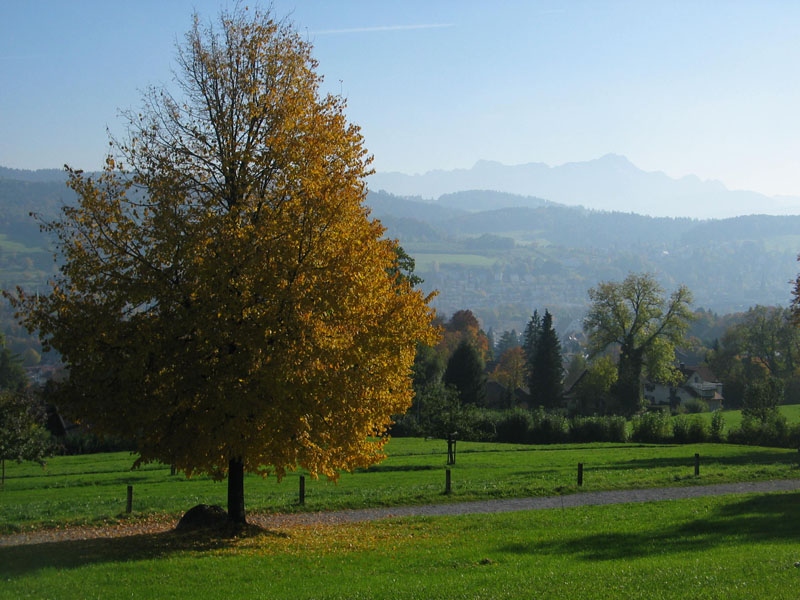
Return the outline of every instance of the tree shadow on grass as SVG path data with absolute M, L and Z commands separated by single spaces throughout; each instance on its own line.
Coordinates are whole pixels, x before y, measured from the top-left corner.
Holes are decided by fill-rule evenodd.
M 355 469 L 354 473 L 365 473 L 388 472 L 424 471 L 427 470 L 440 470 L 443 468 L 441 465 L 437 466 L 429 465 L 374 465 L 366 468 L 359 468 Z
M 569 555 L 578 560 L 598 561 L 639 558 L 648 556 L 708 549 L 729 543 L 733 539 L 747 543 L 786 541 L 796 541 L 800 536 L 800 493 L 756 495 L 731 504 L 725 504 L 708 516 L 661 529 L 642 524 L 639 532 L 625 533 L 607 533 L 573 536 L 568 539 L 544 542 L 517 543 L 501 547 L 502 551 L 524 554 L 554 554 Z
M 184 552 L 202 552 L 233 547 L 243 537 L 271 536 L 276 537 L 287 537 L 284 533 L 263 529 L 254 525 L 235 531 L 217 530 L 181 533 L 174 530 L 166 532 L 93 539 L 58 541 L 0 548 L 0 577 L 7 578 L 23 575 L 48 568 L 67 569 L 80 567 L 92 564 L 157 559 Z
M 784 451 L 746 452 L 732 456 L 704 456 L 700 453 L 700 462 L 701 468 L 714 465 L 733 466 L 766 466 L 775 464 L 794 465 L 798 464 L 798 454 Z M 643 469 L 677 467 L 694 467 L 694 454 L 687 451 L 686 457 L 656 457 L 644 459 L 633 459 L 601 464 L 595 466 L 591 465 L 591 456 L 586 457 L 586 468 L 598 470 Z

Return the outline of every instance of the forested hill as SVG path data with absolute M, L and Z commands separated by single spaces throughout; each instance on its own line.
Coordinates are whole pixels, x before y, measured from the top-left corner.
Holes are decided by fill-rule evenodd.
M 756 304 L 787 305 L 790 300 L 790 282 L 797 274 L 796 256 L 800 250 L 800 216 L 776 216 L 756 215 L 716 220 L 648 217 L 631 213 L 595 211 L 506 194 L 479 193 L 484 205 L 494 209 L 475 211 L 474 192 L 447 195 L 446 202 L 397 197 L 385 192 L 370 192 L 368 199 L 374 214 L 417 260 L 417 270 L 425 280 L 424 288 L 441 290 L 435 304 L 444 314 L 468 306 L 489 326 L 499 329 L 519 328 L 533 308 L 550 307 L 563 320 L 581 319 L 587 298 L 586 290 L 601 281 L 623 279 L 628 272 L 651 271 L 668 290 L 684 282 L 694 293 L 696 307 L 705 307 L 720 313 L 738 312 Z M 456 200 L 460 194 L 469 199 L 460 209 Z
M 480 190 L 447 194 L 434 202 L 371 191 L 367 200 L 373 216 L 382 220 L 390 237 L 396 237 L 417 261 L 417 271 L 425 280 L 424 289 L 439 289 L 436 306 L 447 315 L 460 308 L 471 308 L 489 328 L 520 330 L 533 308 L 550 307 L 562 323 L 582 317 L 588 288 L 602 280 L 621 280 L 630 271 L 652 271 L 668 290 L 683 282 L 693 290 L 696 305 L 722 313 L 741 311 L 755 304 L 786 305 L 790 299 L 790 282 L 797 274 L 796 256 L 800 249 L 800 216 L 750 216 L 708 221 L 685 218 L 656 218 L 627 213 L 595 211 L 550 202 L 541 198 Z M 42 288 L 55 267 L 48 238 L 41 234 L 31 212 L 41 214 L 45 219 L 56 215 L 61 205 L 74 201 L 74 194 L 65 185 L 66 174 L 58 170 L 20 171 L 0 167 L 0 286 L 7 288 L 20 284 L 30 288 Z

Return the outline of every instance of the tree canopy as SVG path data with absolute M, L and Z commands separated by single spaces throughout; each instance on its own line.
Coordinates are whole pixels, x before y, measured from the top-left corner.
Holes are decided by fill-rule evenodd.
M 140 463 L 157 460 L 172 464 L 187 473 L 229 474 L 228 512 L 233 520 L 244 521 L 243 471 L 282 475 L 298 466 L 335 479 L 339 472 L 379 461 L 391 415 L 403 413 L 411 403 L 411 367 L 417 342 L 436 343 L 428 301 L 401 272 L 406 266 L 395 242 L 381 238 L 384 230 L 364 206 L 369 161 L 358 127 L 346 122 L 342 97 L 321 94 L 310 43 L 268 13 L 238 8 L 205 25 L 197 16 L 177 54 L 177 92 L 154 88 L 146 92 L 142 109 L 128 113 L 128 137 L 113 141 L 104 171 L 95 178 L 69 169 L 69 183 L 79 201 L 43 227 L 54 235 L 64 263 L 49 295 L 27 295 L 21 289 L 13 300 L 29 329 L 38 329 L 47 345 L 60 351 L 71 375 L 61 386 L 58 403 L 67 415 L 100 431 L 134 440 Z
M 676 372 L 673 365 L 675 347 L 683 338 L 693 314 L 689 310 L 691 294 L 686 286 L 680 286 L 669 298 L 650 274 L 631 274 L 622 282 L 604 282 L 588 291 L 592 303 L 584 323 L 584 328 L 588 336 L 591 354 L 597 355 L 610 346 L 619 348 L 618 379 L 612 390 L 624 414 L 631 415 L 639 410 L 641 399 L 640 381 L 643 369 L 652 380 L 667 382 L 676 381 Z
M 531 361 L 528 365 L 529 377 L 528 377 L 531 399 L 533 406 L 542 406 L 549 409 L 558 408 L 562 404 L 563 396 L 562 382 L 563 378 L 563 363 L 560 342 L 552 324 L 552 314 L 546 309 L 538 329 L 538 336 L 533 345 L 534 352 Z

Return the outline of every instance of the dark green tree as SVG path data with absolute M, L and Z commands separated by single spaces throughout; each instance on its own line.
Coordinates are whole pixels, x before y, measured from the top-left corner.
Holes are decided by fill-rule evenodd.
M 514 328 L 510 331 L 504 331 L 496 345 L 494 351 L 494 355 L 499 358 L 507 351 L 513 348 L 521 346 L 520 337 Z
M 462 404 L 468 404 L 479 405 L 483 404 L 485 396 L 485 382 L 484 365 L 475 347 L 466 340 L 462 340 L 453 353 L 448 361 L 444 376 L 444 384 L 454 386 L 458 391 Z
M 9 349 L 5 347 L 3 335 L 0 333 L 0 346 L 3 346 L 0 350 L 0 390 L 4 390 L 14 392 L 20 392 L 26 388 L 28 384 L 28 380 L 27 375 L 21 361 L 17 356 L 13 355 Z
M 530 387 L 530 379 L 536 354 L 536 346 L 541 333 L 542 322 L 537 310 L 535 310 L 526 326 L 523 334 L 522 345 L 525 356 L 526 366 L 526 382 Z
M 749 382 L 745 388 L 742 413 L 744 417 L 748 417 L 756 419 L 765 424 L 770 418 L 778 414 L 777 406 L 783 398 L 784 391 L 783 384 L 780 379 L 772 376 L 768 376 L 761 379 Z
M 563 378 L 563 363 L 560 342 L 552 324 L 552 316 L 547 309 L 541 322 L 539 337 L 535 345 L 535 352 L 529 379 L 531 397 L 533 406 L 541 406 L 551 409 L 561 406 L 563 398 L 562 382 Z
M 53 450 L 49 434 L 43 425 L 44 419 L 44 411 L 25 394 L 3 391 L 0 394 L 0 462 L 2 466 L 2 475 L 0 479 L 0 483 L 5 484 L 5 460 L 26 461 L 36 461 L 44 466 L 44 458 Z

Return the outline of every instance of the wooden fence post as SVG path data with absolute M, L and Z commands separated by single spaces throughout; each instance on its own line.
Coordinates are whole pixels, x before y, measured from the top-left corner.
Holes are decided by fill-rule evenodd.
M 577 485 L 582 487 L 583 481 L 583 463 L 578 463 Z
M 445 494 L 450 494 L 451 492 L 451 471 L 449 468 L 446 471 Z
M 700 472 L 700 457 L 699 453 L 695 453 L 694 476 L 699 476 Z
M 170 476 L 174 476 L 176 473 L 176 468 L 175 464 L 171 464 L 170 467 Z
M 305 496 L 305 478 L 302 474 L 299 479 L 299 504 L 304 506 Z
M 128 484 L 127 490 L 126 512 L 130 514 L 132 512 L 133 490 L 133 486 Z

